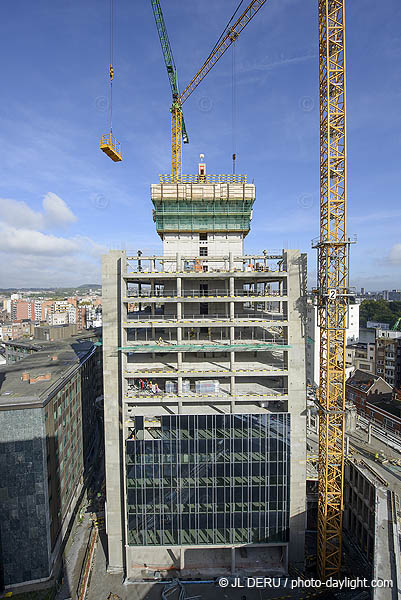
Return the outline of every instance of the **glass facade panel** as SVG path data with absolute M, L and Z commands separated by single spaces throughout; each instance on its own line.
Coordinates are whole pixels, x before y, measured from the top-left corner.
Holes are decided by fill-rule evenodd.
M 126 441 L 126 468 L 128 541 L 129 545 L 184 545 L 283 542 L 288 541 L 289 504 L 290 414 L 179 415 L 160 417 L 160 427 L 136 430 L 134 437 Z M 145 422 L 141 418 L 140 427 Z

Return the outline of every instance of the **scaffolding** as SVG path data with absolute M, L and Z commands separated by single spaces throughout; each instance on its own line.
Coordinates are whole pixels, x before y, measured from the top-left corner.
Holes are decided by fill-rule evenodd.
M 182 174 L 180 183 L 185 184 L 203 183 L 210 184 L 222 183 L 237 184 L 247 184 L 247 176 L 238 174 L 211 174 L 198 176 L 198 174 Z M 175 178 L 170 174 L 159 174 L 161 184 L 176 184 L 177 182 Z
M 168 184 L 152 185 L 152 202 L 154 206 L 153 217 L 157 232 L 161 235 L 166 232 L 192 232 L 205 231 L 222 232 L 235 231 L 242 232 L 246 235 L 249 231 L 253 204 L 255 200 L 255 186 L 242 183 L 227 183 L 219 181 L 212 183 L 205 181 L 202 185 L 182 184 Z M 225 178 L 228 176 L 216 176 L 210 176 Z

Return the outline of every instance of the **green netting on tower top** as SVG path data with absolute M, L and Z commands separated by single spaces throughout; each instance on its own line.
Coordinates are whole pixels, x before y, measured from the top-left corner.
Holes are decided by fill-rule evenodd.
M 250 227 L 254 197 L 238 197 L 211 199 L 191 199 L 179 200 L 175 198 L 167 197 L 152 198 L 154 208 L 153 217 L 156 224 L 156 228 L 159 233 L 168 232 L 191 232 L 204 231 L 215 232 L 241 231 L 247 233 Z

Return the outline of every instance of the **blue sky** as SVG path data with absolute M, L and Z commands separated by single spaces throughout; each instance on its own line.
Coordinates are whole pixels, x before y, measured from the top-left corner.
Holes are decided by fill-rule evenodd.
M 98 149 L 100 135 L 109 129 L 109 0 L 16 0 L 3 6 L 1 34 L 3 64 L 2 71 L 0 194 L 0 287 L 71 285 L 100 281 L 100 255 L 109 248 L 126 248 L 128 252 L 161 252 L 161 243 L 154 229 L 149 185 L 170 170 L 170 90 L 149 0 L 116 0 L 113 130 L 122 145 L 124 162 L 115 164 Z M 317 0 L 268 0 L 236 42 L 236 138 L 237 170 L 256 182 L 257 195 L 251 232 L 246 239 L 246 252 L 294 246 L 309 253 L 310 286 L 315 283 L 316 252 L 311 249 L 311 239 L 319 235 L 319 146 Z M 358 244 L 352 248 L 351 284 L 373 290 L 401 288 L 401 161 L 401 3 L 397 0 L 347 0 L 348 232 L 358 236 Z M 195 173 L 200 152 L 205 153 L 208 173 L 230 173 L 232 149 L 232 53 L 230 49 L 186 102 L 183 109 L 191 144 L 184 146 L 183 173 Z M 238 4 L 237 0 L 217 0 L 207 3 L 188 0 L 163 0 L 162 5 L 182 89 L 200 67 Z

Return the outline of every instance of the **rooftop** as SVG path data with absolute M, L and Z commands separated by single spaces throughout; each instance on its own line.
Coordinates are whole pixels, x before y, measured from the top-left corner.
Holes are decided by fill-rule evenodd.
M 29 347 L 35 346 L 36 351 L 16 363 L 0 365 L 0 410 L 26 407 L 36 405 L 45 405 L 52 392 L 56 390 L 63 380 L 91 355 L 95 348 L 96 337 L 94 333 L 85 334 L 51 342 L 43 341 L 31 343 L 27 342 L 11 342 L 11 344 Z
M 382 379 L 378 376 L 368 372 L 358 369 L 356 369 L 354 373 L 349 377 L 346 383 L 367 393 L 373 385 L 377 380 Z

